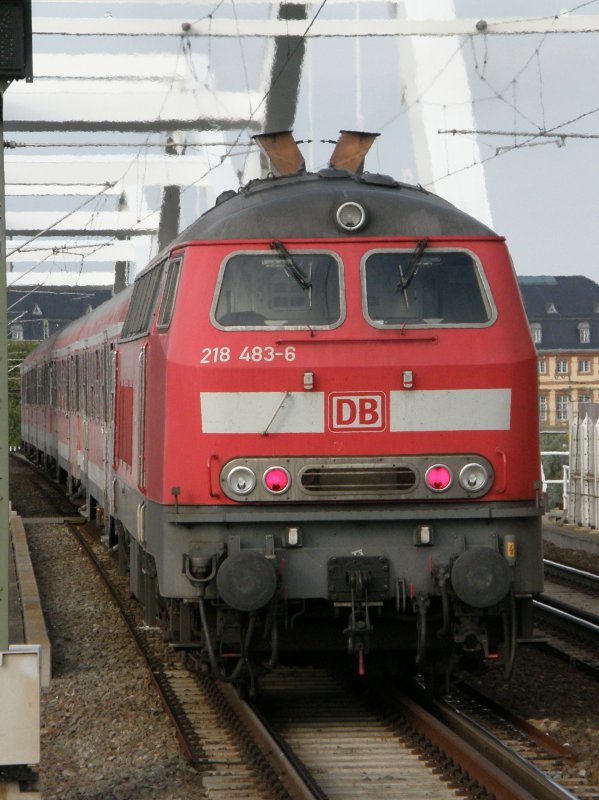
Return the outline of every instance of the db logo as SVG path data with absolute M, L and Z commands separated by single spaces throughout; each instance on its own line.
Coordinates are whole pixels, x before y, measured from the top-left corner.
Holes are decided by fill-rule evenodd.
M 385 430 L 385 395 L 381 393 L 361 393 L 357 394 L 329 394 L 329 428 L 334 431 L 347 430 Z

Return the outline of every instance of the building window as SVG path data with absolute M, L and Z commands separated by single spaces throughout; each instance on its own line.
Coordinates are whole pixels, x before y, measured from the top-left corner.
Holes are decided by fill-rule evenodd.
M 546 374 L 547 370 L 547 363 L 545 359 L 544 358 L 538 360 L 538 373 L 542 375 Z
M 578 325 L 579 337 L 579 343 L 590 343 L 590 327 L 589 323 L 585 322 Z
M 534 343 L 537 344 L 542 342 L 542 326 L 538 323 L 533 323 L 530 327 L 532 338 Z
M 539 421 L 547 421 L 547 396 L 541 394 L 538 399 L 539 413 Z
M 569 363 L 567 359 L 556 359 L 556 373 L 561 375 L 568 374 L 569 368 Z
M 10 332 L 12 340 L 24 340 L 24 330 L 23 325 L 19 324 L 15 324 L 10 327 Z
M 591 399 L 589 394 L 579 393 L 577 399 L 579 404 L 580 403 L 588 403 L 592 400 Z
M 591 363 L 589 359 L 578 359 L 578 372 L 581 374 L 589 374 L 591 371 Z
M 556 416 L 558 421 L 567 421 L 569 417 L 569 399 L 568 395 L 564 394 L 558 394 L 556 398 Z

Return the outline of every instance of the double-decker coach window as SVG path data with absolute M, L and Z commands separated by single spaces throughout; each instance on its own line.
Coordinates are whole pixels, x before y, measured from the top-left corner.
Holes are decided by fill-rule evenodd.
M 477 264 L 471 254 L 462 251 L 424 250 L 418 258 L 411 250 L 394 251 L 384 250 L 371 252 L 365 259 L 363 265 L 363 299 L 366 317 L 371 324 L 382 327 L 389 327 L 409 325 L 418 326 L 462 326 L 483 325 L 491 322 L 493 313 L 488 294 Z
M 282 328 L 334 327 L 342 321 L 340 263 L 331 253 L 301 251 L 287 252 L 288 260 L 279 252 L 251 252 L 233 254 L 226 260 L 221 269 L 212 308 L 212 320 L 218 326 L 226 329 L 271 327 Z
M 162 263 L 139 277 L 135 282 L 131 301 L 121 334 L 122 339 L 143 335 L 149 331 L 152 321 L 156 302 L 156 298 L 162 272 Z

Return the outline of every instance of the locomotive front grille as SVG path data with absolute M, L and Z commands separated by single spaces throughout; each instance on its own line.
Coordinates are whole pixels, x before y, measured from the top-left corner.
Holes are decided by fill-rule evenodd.
M 385 465 L 326 465 L 312 466 L 303 470 L 300 476 L 301 486 L 305 491 L 315 495 L 331 493 L 353 495 L 377 495 L 384 493 L 408 492 L 415 486 L 417 478 L 414 470 L 408 466 L 383 464 Z

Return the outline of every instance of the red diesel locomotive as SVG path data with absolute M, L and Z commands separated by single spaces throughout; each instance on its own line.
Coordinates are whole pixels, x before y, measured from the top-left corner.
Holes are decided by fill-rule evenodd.
M 114 549 L 150 624 L 161 623 L 176 644 L 198 649 L 217 676 L 254 685 L 258 664 L 272 664 L 300 653 L 350 650 L 363 668 L 364 653 L 381 653 L 390 663 L 413 663 L 432 676 L 446 673 L 462 656 L 512 666 L 517 642 L 532 636 L 532 597 L 542 589 L 540 475 L 536 401 L 536 357 L 505 240 L 434 194 L 360 169 L 371 135 L 343 132 L 327 169 L 308 174 L 290 133 L 257 136 L 274 172 L 224 196 L 147 266 L 131 287 L 41 344 L 22 364 L 22 432 L 26 452 L 52 469 L 86 500 L 86 512 L 104 520 L 106 544 Z

